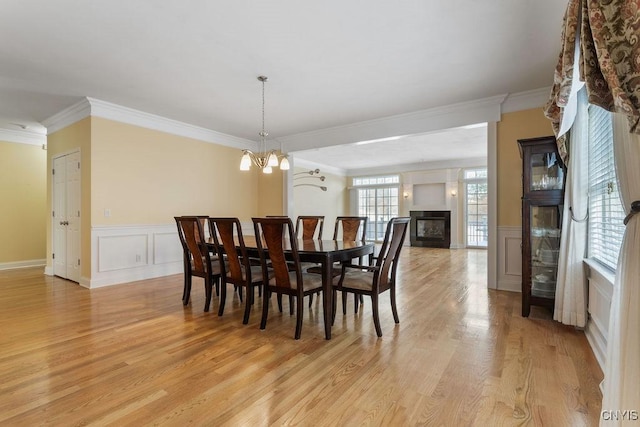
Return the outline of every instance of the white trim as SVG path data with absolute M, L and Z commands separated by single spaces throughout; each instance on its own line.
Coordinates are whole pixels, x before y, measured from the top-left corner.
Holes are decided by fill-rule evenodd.
M 472 124 L 499 121 L 501 113 L 501 105 L 507 96 L 506 94 L 487 98 L 418 111 L 340 126 L 312 131 L 279 138 L 279 142 L 285 145 L 292 152 L 311 149 L 390 137 L 418 134 Z
M 0 264 L 0 270 L 4 270 L 17 269 L 35 267 L 42 267 L 46 265 L 46 259 L 35 259 L 31 260 L 18 261 L 1 263 Z
M 43 146 L 41 145 L 46 144 L 47 140 L 46 135 L 41 133 L 23 130 L 16 130 L 4 129 L 0 128 L 0 141 L 25 144 Z
M 550 97 L 551 91 L 551 87 L 547 87 L 518 93 L 509 94 L 502 105 L 502 113 L 507 113 L 524 110 L 542 107 L 546 104 Z
M 487 256 L 488 260 L 487 269 L 487 287 L 490 289 L 500 289 L 498 282 L 498 265 L 499 261 L 498 254 L 498 225 L 497 218 L 498 214 L 497 201 L 498 196 L 497 181 L 497 121 L 487 122 L 487 164 L 488 200 L 488 244 L 487 248 L 488 252 Z M 510 286 L 506 283 L 502 283 L 506 288 Z
M 86 97 L 64 110 L 44 120 L 43 124 L 47 129 L 47 133 L 51 134 L 89 116 L 99 117 L 180 136 L 191 138 L 202 141 L 241 149 L 246 148 L 256 150 L 257 142 L 174 120 L 93 98 Z
M 47 128 L 47 136 L 58 131 L 91 115 L 91 106 L 87 97 L 82 99 L 65 109 L 42 121 L 42 124 Z

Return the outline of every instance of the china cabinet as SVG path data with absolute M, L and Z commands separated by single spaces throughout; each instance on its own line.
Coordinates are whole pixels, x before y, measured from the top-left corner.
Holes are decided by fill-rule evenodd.
M 558 153 L 555 139 L 553 136 L 518 140 L 519 148 L 523 163 L 522 233 L 522 316 L 527 317 L 530 313 L 531 305 L 544 306 L 553 310 L 554 306 L 563 209 L 565 176 L 565 167 Z

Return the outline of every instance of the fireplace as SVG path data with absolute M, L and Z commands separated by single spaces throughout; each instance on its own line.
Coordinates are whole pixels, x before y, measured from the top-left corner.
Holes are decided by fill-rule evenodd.
M 410 240 L 411 246 L 442 248 L 450 248 L 450 233 L 451 229 L 450 220 L 450 211 L 410 211 L 411 222 L 410 225 Z

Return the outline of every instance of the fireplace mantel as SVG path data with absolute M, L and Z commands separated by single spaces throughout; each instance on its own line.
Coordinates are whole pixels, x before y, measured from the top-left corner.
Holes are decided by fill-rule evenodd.
M 451 211 L 410 211 L 411 222 L 410 225 L 410 238 L 411 246 L 442 248 L 450 248 L 451 232 L 451 225 L 450 223 Z

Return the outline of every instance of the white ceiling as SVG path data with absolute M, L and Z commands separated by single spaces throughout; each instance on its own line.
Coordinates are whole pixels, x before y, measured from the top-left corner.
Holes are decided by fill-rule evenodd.
M 0 128 L 44 132 L 41 122 L 86 96 L 254 141 L 261 126 L 260 84 L 257 75 L 269 76 L 266 91 L 266 127 L 273 138 L 356 123 L 495 96 L 550 87 L 560 46 L 560 28 L 566 1 L 548 0 L 453 0 L 434 2 L 419 0 L 326 0 L 321 2 L 222 0 L 171 1 L 167 0 L 112 0 L 99 2 L 82 0 L 3 0 L 0 21 Z M 461 142 L 438 150 L 435 144 L 420 139 L 418 146 L 431 146 L 430 154 L 467 153 L 472 147 Z M 359 147 L 370 153 L 378 151 L 387 156 L 392 143 L 383 150 L 377 150 L 373 145 L 349 146 L 342 153 L 326 155 L 335 164 Z

